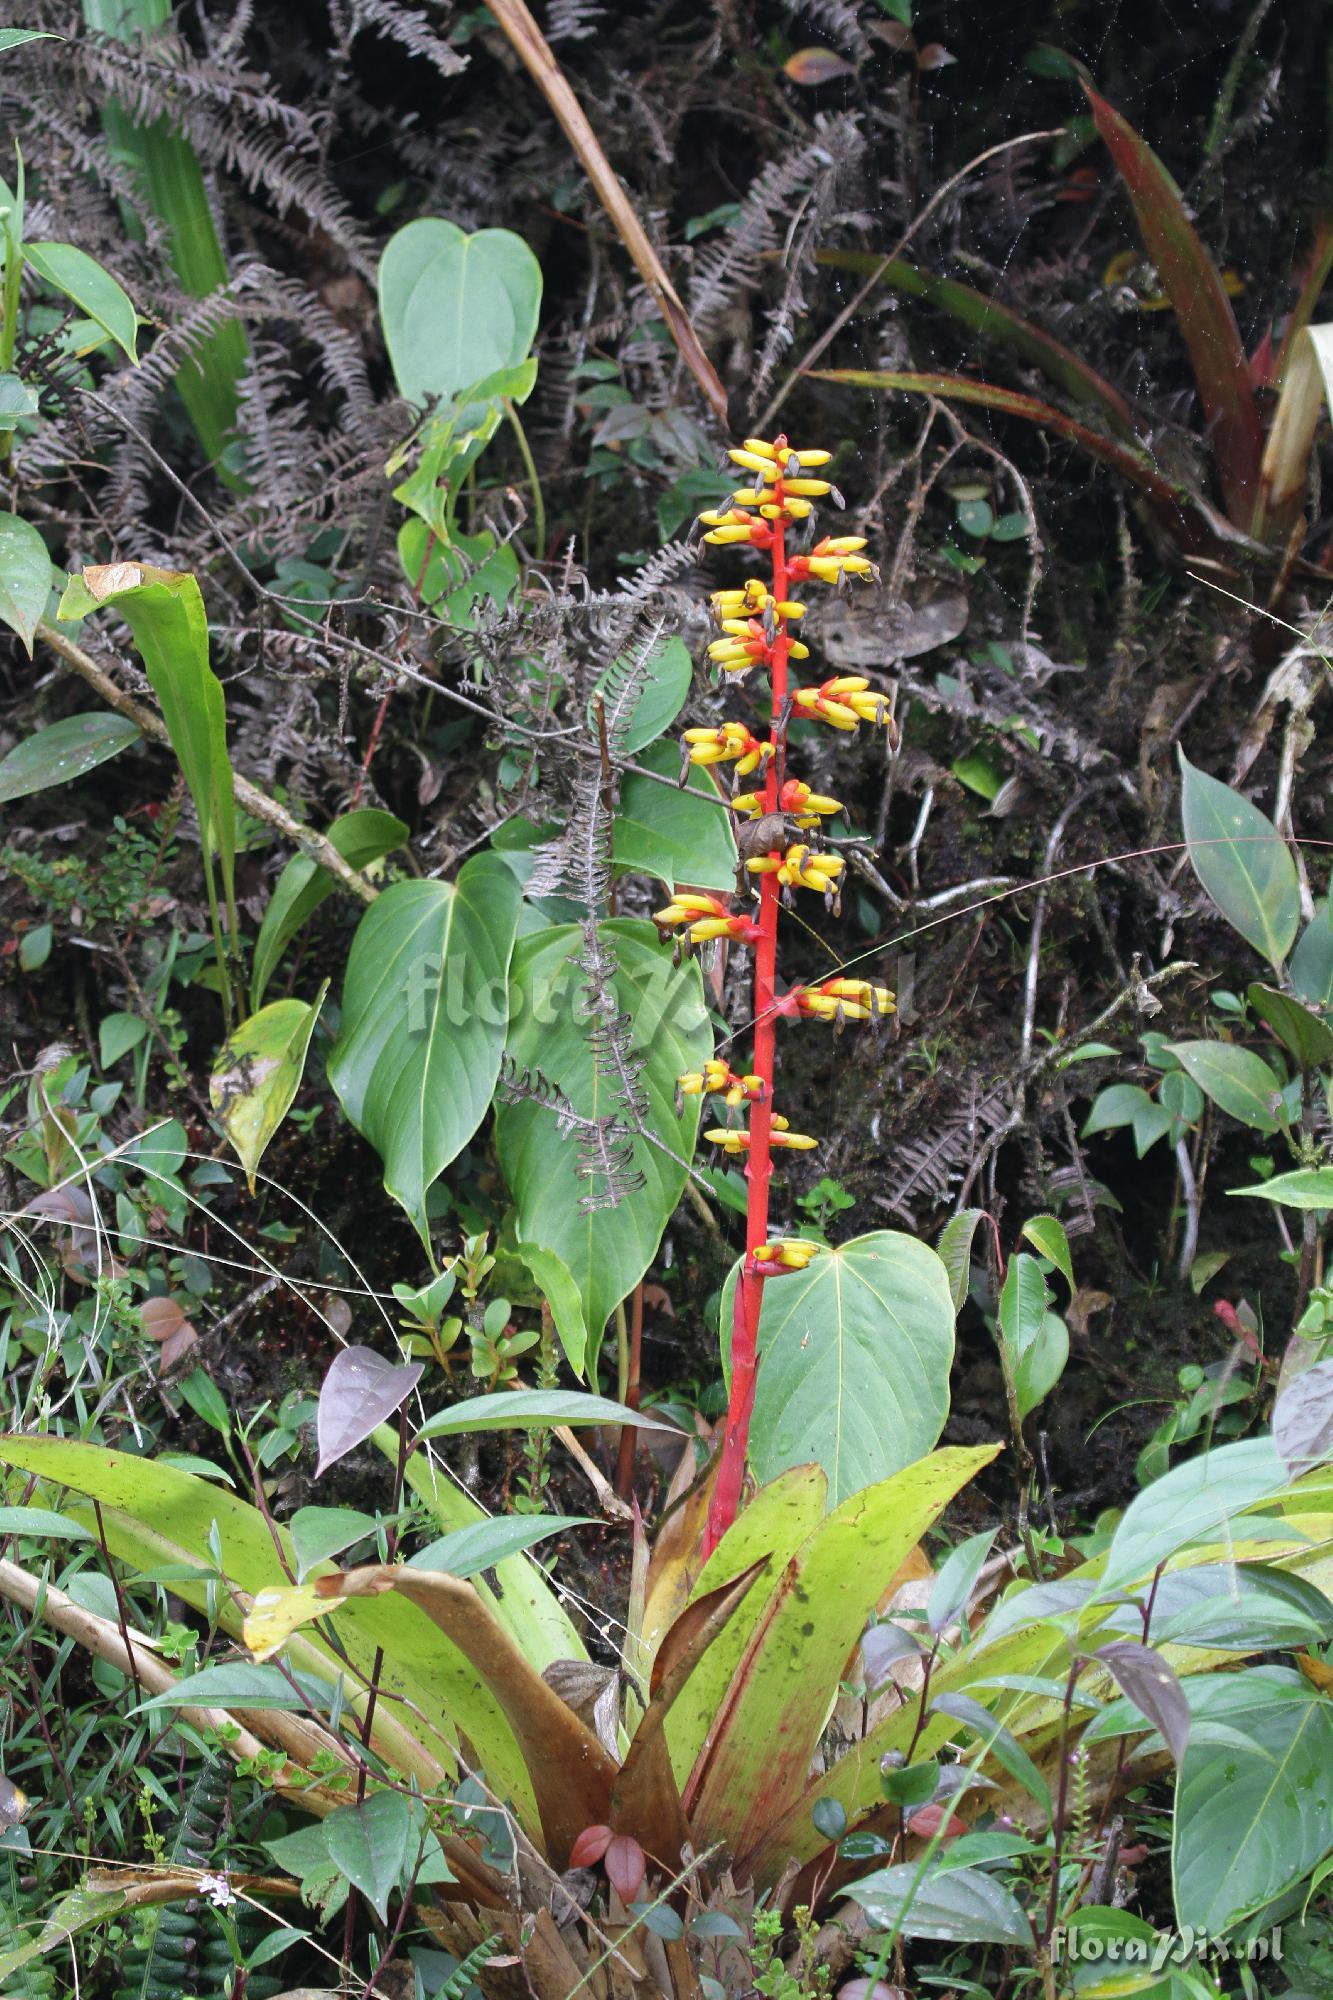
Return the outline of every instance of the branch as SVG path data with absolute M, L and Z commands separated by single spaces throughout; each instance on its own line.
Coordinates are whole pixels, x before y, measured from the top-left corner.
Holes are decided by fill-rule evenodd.
M 266 793 L 233 771 L 232 784 L 236 803 L 253 816 L 268 824 L 326 869 L 350 893 L 368 905 L 379 893 L 365 875 L 350 866 L 325 835 L 300 823 Z M 174 748 L 165 722 L 123 690 L 90 655 L 45 620 L 37 626 L 37 635 L 82 677 L 113 709 L 133 723 L 144 736 L 170 749 Z

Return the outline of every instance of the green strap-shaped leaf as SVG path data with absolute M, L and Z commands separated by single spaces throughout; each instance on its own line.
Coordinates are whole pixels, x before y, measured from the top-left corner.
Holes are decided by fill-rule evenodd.
M 299 855 L 290 860 L 278 879 L 263 918 L 254 953 L 251 994 L 253 1006 L 259 1007 L 268 984 L 287 947 L 315 911 L 338 887 L 334 877 L 308 855 Z M 407 840 L 408 828 L 397 816 L 377 808 L 361 808 L 342 816 L 329 827 L 327 836 L 332 846 L 353 868 L 361 869 L 382 857 Z
M 118 281 L 96 260 L 72 244 L 56 242 L 25 242 L 22 247 L 23 259 L 49 285 L 74 302 L 115 340 L 132 362 L 136 361 L 137 315 L 134 306 Z
M 1180 750 L 1183 827 L 1191 864 L 1203 888 L 1228 922 L 1276 968 L 1281 967 L 1292 944 L 1300 919 L 1299 885 L 1292 856 L 1273 823 L 1245 797 L 1192 765 Z
M 245 1170 L 252 1194 L 259 1161 L 290 1107 L 301 1081 L 307 1052 L 328 985 L 326 980 L 310 1006 L 296 999 L 278 1001 L 251 1016 L 226 1040 L 210 1078 L 210 1100 Z
M 759 1328 L 760 1371 L 750 1430 L 750 1460 L 757 1477 L 766 1482 L 788 1467 L 812 1460 L 825 1468 L 833 1506 L 922 1457 L 935 1444 L 947 1416 L 949 1375 L 954 1349 L 954 1308 L 947 1270 L 934 1250 L 901 1233 L 879 1230 L 818 1255 L 806 1270 L 769 1281 L 764 1289 Z M 724 1289 L 720 1312 L 728 1363 L 735 1271 Z
M 60 620 L 80 619 L 97 608 L 114 607 L 129 626 L 154 691 L 193 800 L 206 852 L 219 858 L 229 895 L 234 865 L 235 840 L 232 771 L 227 751 L 224 692 L 210 665 L 207 616 L 197 580 L 192 573 L 167 571 L 147 564 L 121 563 L 88 568 L 69 582 L 58 611 Z
M 615 1206 L 589 1212 L 581 1204 L 599 1185 L 582 1176 L 574 1137 L 561 1133 L 554 1111 L 535 1101 L 499 1105 L 496 1130 L 500 1162 L 517 1207 L 517 1240 L 556 1252 L 578 1285 L 588 1332 L 588 1374 L 591 1381 L 606 1320 L 646 1271 L 682 1190 L 698 1124 L 698 1099 L 688 1099 L 679 1116 L 674 1105 L 676 1075 L 699 1067 L 713 1049 L 697 964 L 675 967 L 648 924 L 617 920 L 600 926 L 600 937 L 617 961 L 611 988 L 617 1008 L 630 1019 L 628 1033 L 646 1109 L 645 1124 L 659 1144 L 631 1135 L 632 1171 L 644 1176 Z M 514 1011 L 507 1052 L 520 1071 L 540 1072 L 586 1118 L 617 1114 L 616 1072 L 591 1039 L 583 999 L 584 976 L 575 961 L 582 940 L 578 926 L 565 926 L 524 937 L 515 948 L 512 977 Z
M 344 986 L 341 1031 L 328 1065 L 328 1077 L 348 1117 L 382 1156 L 385 1189 L 403 1205 L 425 1242 L 429 1240 L 425 1198 L 439 1175 L 479 1128 L 494 1092 L 509 1017 L 508 972 L 520 900 L 516 878 L 498 857 L 482 853 L 464 865 L 455 884 L 430 881 L 399 882 L 383 892 L 360 921 L 349 959 Z

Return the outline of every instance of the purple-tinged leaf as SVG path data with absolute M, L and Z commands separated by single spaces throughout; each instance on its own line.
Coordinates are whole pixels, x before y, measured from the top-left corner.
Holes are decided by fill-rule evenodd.
M 840 77 L 855 75 L 854 65 L 828 48 L 812 47 L 796 51 L 783 66 L 784 72 L 791 81 L 806 87 L 816 87 Z
M 1228 515 L 1237 526 L 1248 531 L 1260 496 L 1261 425 L 1238 327 L 1220 272 L 1197 235 L 1174 181 L 1151 148 L 1120 113 L 1098 94 L 1085 74 L 1080 77 L 1099 133 L 1109 149 L 1131 199 L 1145 247 L 1169 297 L 1189 353 Z
M 342 1351 L 331 1364 L 320 1390 L 317 1413 L 317 1436 L 319 1452 L 316 1476 L 347 1455 L 400 1407 L 422 1376 L 422 1363 L 394 1364 L 369 1348 L 355 1345 Z
M 1273 1438 L 1279 1452 L 1295 1474 L 1333 1458 L 1333 1360 L 1324 1360 L 1296 1375 L 1278 1397 L 1273 1418 Z
M 1190 1737 L 1191 1711 L 1177 1675 L 1158 1651 L 1130 1640 L 1114 1640 L 1099 1648 L 1096 1656 L 1108 1669 L 1127 1698 L 1158 1730 L 1179 1767 Z

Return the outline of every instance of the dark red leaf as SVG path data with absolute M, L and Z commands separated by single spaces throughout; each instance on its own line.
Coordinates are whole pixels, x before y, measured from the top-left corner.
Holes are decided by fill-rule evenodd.
M 933 1803 L 918 1808 L 906 1819 L 907 1832 L 915 1837 L 932 1838 L 943 1825 L 946 1839 L 958 1836 L 967 1831 L 967 1824 L 955 1815 L 950 1815 L 946 1805 Z
M 1114 1640 L 1099 1648 L 1096 1656 L 1108 1667 L 1123 1692 L 1138 1710 L 1159 1730 L 1177 1766 L 1181 1762 L 1189 1738 L 1191 1718 L 1189 1704 L 1174 1670 L 1155 1649 L 1129 1640 Z
M 578 1835 L 571 1849 L 569 1860 L 571 1867 L 584 1868 L 592 1866 L 599 1862 L 607 1851 L 613 1837 L 611 1829 L 604 1825 L 594 1825 L 586 1828 Z
M 626 1907 L 636 1899 L 643 1884 L 646 1872 L 646 1858 L 643 1848 L 633 1836 L 621 1834 L 612 1836 L 605 1850 L 604 1864 L 608 1879 Z
M 815 87 L 840 77 L 855 74 L 854 66 L 834 51 L 822 48 L 808 48 L 795 52 L 784 65 L 784 72 L 791 81 L 806 87 Z
M 163 1343 L 177 1333 L 186 1322 L 186 1315 L 178 1303 L 171 1298 L 161 1297 L 147 1300 L 140 1308 L 140 1321 L 142 1330 L 147 1337 Z
M 956 63 L 957 59 L 948 49 L 938 42 L 931 42 L 920 49 L 917 58 L 918 69 L 922 71 L 936 70 Z

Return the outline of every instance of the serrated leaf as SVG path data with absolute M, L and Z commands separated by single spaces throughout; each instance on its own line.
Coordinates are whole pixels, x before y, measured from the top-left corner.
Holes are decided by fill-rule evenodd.
M 477 1130 L 488 1109 L 499 1069 L 508 1018 L 508 971 L 521 894 L 514 875 L 496 855 L 480 854 L 465 864 L 454 884 L 432 881 L 400 882 L 383 892 L 361 920 L 350 953 L 344 986 L 340 1035 L 328 1062 L 328 1077 L 348 1117 L 382 1156 L 385 1188 L 402 1205 L 427 1243 L 426 1196 L 436 1179 Z
M 333 876 L 311 857 L 302 853 L 288 862 L 274 886 L 255 945 L 251 990 L 252 1006 L 260 1006 L 267 985 L 287 947 L 315 911 L 339 886 Z M 329 827 L 327 837 L 338 853 L 354 868 L 363 869 L 406 841 L 409 828 L 394 815 L 376 808 L 361 808 L 342 816 Z
M 1206 893 L 1233 928 L 1278 969 L 1282 965 L 1296 935 L 1300 917 L 1299 883 L 1290 851 L 1270 819 L 1241 794 L 1193 766 L 1180 749 L 1183 830 L 1192 867 Z
M 969 1296 L 972 1248 L 977 1228 L 986 1217 L 986 1211 L 979 1208 L 970 1208 L 961 1211 L 944 1226 L 936 1245 L 936 1251 L 947 1272 L 955 1314 L 961 1312 Z
M 70 783 L 111 758 L 139 738 L 139 730 L 127 719 L 114 713 L 89 712 L 67 718 L 22 740 L 0 763 L 0 805 L 56 786 Z M 13 583 L 8 575 L 0 585 L 0 617 L 3 613 L 4 595 Z M 0 516 L 0 567 L 4 564 L 3 520 Z M 47 576 L 42 598 L 43 607 L 49 582 L 49 562 L 42 547 Z
M 767 1482 L 789 1467 L 812 1460 L 825 1468 L 833 1506 L 924 1456 L 940 1435 L 948 1410 L 948 1383 L 954 1344 L 954 1309 L 948 1273 L 934 1250 L 897 1231 L 876 1231 L 818 1255 L 808 1267 L 764 1286 L 758 1337 L 759 1377 L 750 1429 L 750 1459 L 758 1479 Z M 728 1341 L 736 1277 L 733 1269 L 723 1293 L 719 1319 Z
M 251 1015 L 225 1042 L 210 1077 L 210 1101 L 245 1170 L 251 1194 L 255 1192 L 255 1176 L 261 1157 L 286 1116 L 300 1085 L 309 1046 L 328 987 L 326 979 L 314 1001 L 280 1000 Z
M 114 339 L 132 363 L 136 361 L 137 316 L 133 304 L 118 281 L 94 258 L 70 243 L 25 241 L 22 247 L 23 259 L 45 282 L 71 300 Z
M 392 236 L 381 259 L 378 282 L 379 302 L 386 343 L 400 392 L 411 403 L 451 397 L 498 371 L 516 366 L 526 358 L 535 336 L 542 293 L 542 269 L 522 238 L 505 229 L 485 229 L 470 236 L 447 219 L 424 217 L 407 224 Z
M 33 525 L 14 513 L 0 512 L 0 619 L 19 635 L 30 657 L 35 629 L 45 610 L 52 583 L 52 564 L 44 539 Z M 24 795 L 20 792 L 13 792 L 11 798 Z
M 648 924 L 616 920 L 599 926 L 599 936 L 615 955 L 614 997 L 630 1024 L 628 1032 L 647 1106 L 647 1126 L 660 1145 L 634 1139 L 633 1164 L 645 1184 L 626 1193 L 616 1206 L 590 1214 L 581 1204 L 596 1185 L 579 1173 L 576 1146 L 560 1132 L 553 1111 L 527 1100 L 496 1107 L 496 1135 L 501 1167 L 516 1202 L 516 1240 L 555 1252 L 578 1285 L 588 1337 L 587 1370 L 592 1380 L 606 1320 L 647 1270 L 682 1190 L 699 1120 L 699 1099 L 687 1099 L 681 1115 L 675 1109 L 675 1077 L 700 1066 L 713 1048 L 697 962 L 676 968 Z M 578 927 L 566 926 L 522 938 L 514 950 L 511 982 L 515 1011 L 507 1052 L 518 1068 L 538 1072 L 563 1092 L 581 1116 L 606 1116 L 616 1109 L 615 1078 L 591 1044 L 581 1008 L 582 975 L 573 960 L 581 945 Z
M 1204 1039 L 1170 1044 L 1170 1051 L 1209 1098 L 1224 1112 L 1256 1131 L 1274 1133 L 1280 1126 L 1272 1106 L 1283 1088 L 1279 1078 L 1264 1060 L 1249 1050 L 1233 1044 Z

